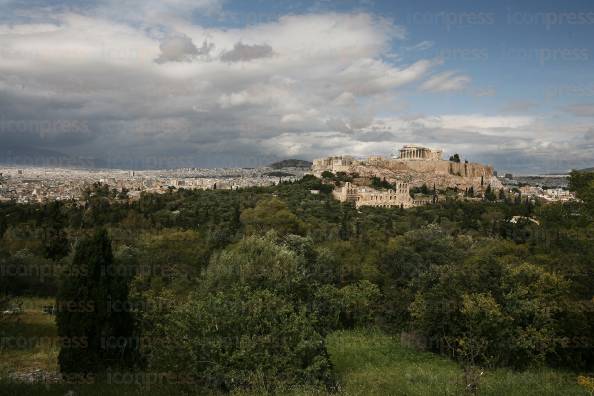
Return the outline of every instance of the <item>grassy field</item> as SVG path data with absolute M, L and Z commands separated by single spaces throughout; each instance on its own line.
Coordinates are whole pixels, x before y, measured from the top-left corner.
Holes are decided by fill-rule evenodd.
M 340 383 L 340 395 L 458 395 L 465 394 L 465 383 L 462 369 L 453 361 L 431 353 L 420 352 L 401 346 L 398 340 L 376 330 L 337 332 L 328 337 L 328 349 Z M 16 384 L 6 379 L 10 372 L 29 372 L 38 369 L 48 372 L 57 372 L 57 343 L 48 341 L 57 335 L 52 316 L 41 313 L 41 307 L 50 301 L 38 300 L 24 300 L 25 311 L 21 316 L 18 323 L 3 328 L 3 337 L 16 337 L 20 340 L 36 340 L 14 347 L 14 341 L 9 345 L 5 342 L 0 352 L 0 395 L 63 395 L 71 391 L 76 395 L 179 395 L 179 389 L 173 387 L 163 387 L 127 386 L 98 383 L 90 385 L 54 384 Z M 586 391 L 577 384 L 576 375 L 547 369 L 521 372 L 500 369 L 485 371 L 481 377 L 477 395 L 571 395 L 589 395 Z M 293 389 L 281 393 L 297 395 L 322 395 L 327 393 L 318 389 Z
M 0 375 L 4 378 L 11 372 L 28 372 L 38 369 L 48 372 L 58 372 L 57 357 L 59 350 L 56 328 L 53 316 L 42 313 L 42 306 L 54 304 L 52 299 L 26 298 L 20 300 L 24 312 L 15 319 L 3 324 L 0 330 L 1 341 L 0 346 Z
M 346 331 L 332 334 L 328 340 L 328 347 L 337 370 L 343 390 L 349 395 L 457 395 L 464 394 L 466 385 L 462 369 L 453 361 L 431 353 L 421 352 L 402 347 L 398 341 L 381 333 L 372 331 Z M 545 369 L 534 371 L 516 372 L 500 369 L 491 371 L 486 370 L 481 377 L 478 391 L 478 395 L 587 395 L 588 393 L 577 385 L 576 375 Z

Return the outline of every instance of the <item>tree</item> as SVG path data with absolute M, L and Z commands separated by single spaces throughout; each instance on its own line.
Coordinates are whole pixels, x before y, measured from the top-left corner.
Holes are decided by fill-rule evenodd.
M 129 190 L 125 187 L 118 193 L 117 198 L 121 200 L 126 200 L 130 197 L 128 196 Z
M 434 346 L 466 360 L 470 364 L 493 364 L 523 368 L 531 365 L 544 363 L 546 358 L 554 352 L 561 337 L 555 319 L 561 311 L 562 303 L 567 294 L 568 284 L 561 276 L 548 272 L 536 265 L 520 261 L 518 247 L 508 243 L 492 242 L 478 249 L 460 265 L 434 266 L 426 276 L 421 279 L 420 287 L 410 308 L 413 326 L 433 342 Z
M 44 234 L 44 245 L 45 257 L 50 259 L 57 260 L 61 259 L 69 254 L 70 250 L 70 244 L 66 234 L 63 229 L 59 228 L 49 228 Z
M 291 249 L 276 242 L 277 235 L 272 231 L 264 236 L 255 235 L 242 240 L 219 253 L 214 255 L 206 271 L 205 278 L 205 287 L 211 291 L 227 289 L 236 284 L 241 284 L 254 289 L 258 288 L 275 290 L 284 295 L 298 295 L 301 287 L 306 285 L 304 281 L 304 272 L 300 266 L 302 263 Z
M 242 212 L 240 217 L 241 221 L 246 227 L 247 233 L 264 233 L 273 229 L 281 235 L 292 234 L 300 234 L 302 231 L 302 223 L 288 208 L 285 202 L 275 197 L 259 201 L 255 208 L 250 208 L 246 209 Z
M 569 189 L 575 192 L 577 197 L 582 200 L 583 200 L 590 212 L 594 214 L 594 172 L 577 171 L 575 170 L 571 172 L 570 177 Z
M 428 228 L 408 232 L 403 236 L 393 239 L 389 244 L 379 260 L 377 281 L 383 294 L 383 308 L 384 320 L 399 328 L 404 328 L 408 323 L 410 314 L 409 307 L 419 287 L 419 281 L 432 266 L 443 266 L 459 259 L 461 252 L 454 244 L 452 239 L 439 229 Z
M 348 285 L 339 289 L 333 285 L 325 284 L 315 289 L 312 304 L 313 310 L 316 320 L 316 327 L 322 335 L 326 335 L 335 330 L 348 328 L 373 326 L 375 323 L 375 316 L 378 311 L 378 302 L 381 294 L 377 285 L 366 280 L 362 280 L 354 284 Z
M 390 189 L 394 190 L 395 186 L 387 181 L 385 177 L 382 180 L 378 177 L 372 177 L 371 182 L 372 187 L 378 189 Z
M 460 163 L 461 161 L 459 154 L 458 155 L 457 153 L 452 156 L 450 156 L 449 161 L 453 162 Z
M 258 394 L 281 393 L 284 387 L 305 384 L 333 386 L 332 370 L 324 339 L 314 328 L 312 319 L 307 316 L 305 310 L 295 306 L 284 296 L 269 290 L 253 290 L 248 287 L 236 285 L 226 290 L 204 295 L 191 295 L 186 302 L 173 307 L 172 311 L 146 318 L 146 322 L 155 324 L 147 335 L 154 343 L 150 345 L 149 364 L 150 370 L 157 372 L 178 372 L 191 379 L 193 383 L 203 384 L 214 390 L 231 391 L 243 388 L 256 389 Z
M 576 192 L 579 198 L 582 198 L 585 193 L 592 188 L 594 181 L 594 172 L 590 172 L 574 170 L 570 173 L 569 188 L 570 190 Z
M 56 319 L 59 336 L 69 340 L 70 346 L 61 348 L 58 359 L 62 373 L 88 373 L 101 372 L 112 367 L 127 367 L 133 364 L 134 351 L 127 341 L 133 340 L 133 323 L 128 303 L 128 290 L 129 278 L 126 273 L 119 270 L 114 263 L 110 239 L 105 229 L 100 229 L 92 236 L 80 240 L 76 248 L 73 260 L 65 275 L 56 300 L 57 312 Z
M 206 239 L 197 232 L 192 230 L 165 229 L 160 232 L 139 236 L 138 244 L 141 249 L 140 258 L 145 268 L 150 268 L 148 274 L 141 276 L 142 280 L 148 283 L 159 283 L 174 288 L 184 288 L 200 275 L 208 263 L 210 252 L 208 248 Z
M 495 193 L 490 184 L 489 184 L 486 189 L 485 191 L 484 198 L 488 201 L 495 201 L 497 198 Z

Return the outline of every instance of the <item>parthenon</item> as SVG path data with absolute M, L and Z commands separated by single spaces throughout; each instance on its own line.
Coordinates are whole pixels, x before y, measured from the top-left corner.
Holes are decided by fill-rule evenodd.
M 441 160 L 442 150 L 437 150 L 417 145 L 404 145 L 399 151 L 399 155 L 398 159 L 405 160 Z

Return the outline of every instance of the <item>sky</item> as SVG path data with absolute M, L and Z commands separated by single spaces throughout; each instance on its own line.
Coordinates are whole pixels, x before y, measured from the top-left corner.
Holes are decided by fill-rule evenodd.
M 0 161 L 7 163 L 30 163 L 59 166 L 75 158 L 82 165 L 134 169 L 186 167 L 254 167 L 287 158 L 312 159 L 330 155 L 393 155 L 401 145 L 415 143 L 445 150 L 445 157 L 455 153 L 470 161 L 492 164 L 497 171 L 521 174 L 549 173 L 594 166 L 594 1 L 539 1 L 347 0 L 338 1 L 130 0 L 0 0 Z

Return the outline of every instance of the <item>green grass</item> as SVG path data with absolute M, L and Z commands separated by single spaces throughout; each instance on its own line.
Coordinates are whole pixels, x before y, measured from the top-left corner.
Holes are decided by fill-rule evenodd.
M 429 352 L 421 352 L 401 346 L 397 339 L 375 330 L 355 331 L 341 331 L 331 334 L 327 340 L 328 348 L 340 385 L 340 395 L 408 395 L 412 396 L 441 395 L 464 395 L 465 383 L 462 369 L 455 362 Z M 5 348 L 0 351 L 0 383 L 0 395 L 34 395 L 61 396 L 72 390 L 76 395 L 103 396 L 130 396 L 153 395 L 166 396 L 180 394 L 180 389 L 174 386 L 149 387 L 113 385 L 103 382 L 87 385 L 59 384 L 20 384 L 7 381 L 6 377 L 9 372 L 24 372 L 40 369 L 50 372 L 56 372 L 58 347 L 42 343 L 28 348 Z M 518 396 L 533 395 L 543 396 L 554 395 L 589 395 L 586 391 L 577 385 L 577 375 L 549 369 L 516 372 L 504 369 L 485 371 L 481 377 L 478 394 L 487 396 L 504 395 Z M 26 338 L 44 338 L 57 336 L 53 316 L 41 314 L 41 305 L 50 304 L 50 300 L 30 299 L 24 301 L 25 309 L 17 324 L 2 329 L 4 335 Z M 326 391 L 319 389 L 297 388 L 281 392 L 288 395 L 326 395 Z M 253 395 L 261 392 L 236 392 L 235 395 Z
M 354 331 L 333 333 L 328 339 L 328 348 L 333 362 L 339 375 L 342 388 L 348 395 L 448 395 L 459 394 L 456 380 L 461 372 L 455 363 L 449 360 L 430 353 L 423 353 L 401 347 L 395 339 L 379 332 L 368 331 L 364 332 Z
M 0 330 L 0 376 L 5 377 L 10 372 L 26 372 L 41 369 L 47 372 L 58 372 L 57 357 L 59 350 L 54 316 L 42 313 L 42 305 L 53 305 L 53 299 L 25 298 L 21 300 L 24 312 L 15 319 L 3 324 Z
M 420 352 L 401 346 L 398 340 L 376 331 L 344 331 L 335 333 L 328 337 L 328 348 L 338 373 L 343 392 L 348 395 L 459 395 L 464 393 L 466 386 L 462 369 L 453 361 L 428 352 Z M 578 386 L 575 374 L 546 369 L 519 372 L 503 369 L 496 370 L 484 370 L 479 385 L 479 395 L 497 396 L 502 395 L 520 396 L 531 395 L 545 396 L 550 395 L 589 395 L 586 391 Z

